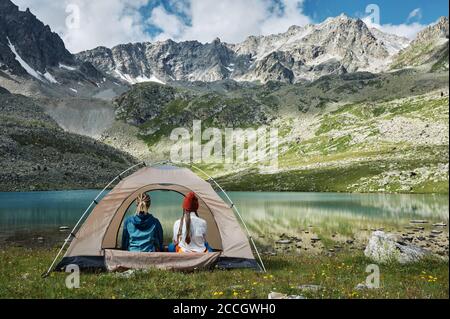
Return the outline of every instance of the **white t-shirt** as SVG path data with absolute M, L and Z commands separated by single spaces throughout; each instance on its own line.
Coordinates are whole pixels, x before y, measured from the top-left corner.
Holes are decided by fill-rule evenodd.
M 184 223 L 181 236 L 178 245 L 183 252 L 205 252 L 206 247 L 205 246 L 206 237 L 207 229 L 207 224 L 205 220 L 196 216 L 197 215 L 193 212 L 190 213 L 191 220 L 191 224 L 190 228 L 191 232 L 191 240 L 190 244 L 185 243 L 186 231 L 186 224 Z M 181 219 L 175 222 L 173 229 L 173 241 L 176 242 L 181 220 Z

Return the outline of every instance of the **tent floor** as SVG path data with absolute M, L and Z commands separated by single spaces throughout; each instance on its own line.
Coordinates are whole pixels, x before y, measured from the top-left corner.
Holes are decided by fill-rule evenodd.
M 261 270 L 255 259 L 221 257 L 221 252 L 201 253 L 178 253 L 156 252 L 150 253 L 122 251 L 124 250 L 105 249 L 104 256 L 84 256 L 64 257 L 60 263 L 56 266 L 55 270 L 63 272 L 68 265 L 77 265 L 81 270 L 88 271 L 124 271 L 130 269 L 143 269 L 154 268 L 168 270 L 186 271 L 210 269 L 215 266 L 222 269 L 247 268 Z

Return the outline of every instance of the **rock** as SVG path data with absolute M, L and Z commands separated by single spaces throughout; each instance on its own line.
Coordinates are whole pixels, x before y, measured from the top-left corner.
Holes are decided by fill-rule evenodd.
M 281 244 L 285 245 L 290 244 L 293 242 L 290 240 L 280 240 L 276 241 L 277 244 Z
M 354 240 L 346 240 L 346 243 L 350 245 L 354 243 Z
M 440 223 L 433 224 L 433 227 L 445 227 L 448 225 L 442 222 Z
M 44 241 L 44 238 L 42 237 L 38 237 L 37 240 L 40 241 Z
M 368 284 L 362 283 L 360 283 L 353 289 L 358 290 L 374 289 L 376 288 L 374 287 L 366 285 Z
M 314 235 L 311 239 L 311 241 L 316 242 L 321 240 L 319 237 L 315 236 Z
M 411 241 L 413 241 L 413 237 L 408 236 L 404 236 L 401 238 L 405 241 L 413 242 Z M 403 241 L 398 241 L 399 243 L 403 243 Z
M 382 263 L 393 261 L 396 261 L 403 264 L 417 261 L 423 258 L 428 252 L 420 247 L 411 244 L 401 243 L 398 242 L 398 237 L 393 234 L 388 234 L 381 231 L 377 231 L 372 233 L 367 246 L 364 251 L 365 256 L 377 262 Z
M 69 230 L 69 227 L 67 226 L 60 226 L 59 229 L 61 231 L 65 231 Z
M 413 224 L 427 224 L 430 223 L 426 220 L 411 220 L 410 223 Z
M 307 299 L 303 296 L 299 295 L 289 295 L 276 292 L 270 292 L 268 295 L 268 299 Z
M 353 289 L 358 290 L 364 290 L 369 288 L 366 284 L 362 283 L 360 283 Z
M 323 288 L 321 285 L 308 284 L 304 284 L 306 285 L 302 285 L 298 286 L 298 289 L 304 291 L 316 292 L 324 289 Z
M 431 233 L 435 235 L 438 235 L 444 233 L 440 230 L 432 230 Z
M 129 278 L 135 275 L 136 270 L 133 270 L 132 269 L 119 273 L 116 274 L 117 277 L 128 278 Z

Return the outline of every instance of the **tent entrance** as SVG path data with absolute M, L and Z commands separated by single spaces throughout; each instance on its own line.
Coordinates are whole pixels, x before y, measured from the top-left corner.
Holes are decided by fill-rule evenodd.
M 117 210 L 103 238 L 102 247 L 104 249 L 115 249 L 120 247 L 121 230 L 122 230 L 124 218 L 134 204 L 138 194 L 145 192 L 149 193 L 157 191 L 168 191 L 177 193 L 184 197 L 188 193 L 193 190 L 183 186 L 175 184 L 151 184 L 140 188 L 128 196 Z M 219 251 L 223 250 L 222 242 L 217 224 L 211 210 L 202 198 L 198 195 L 199 201 L 199 206 L 198 215 L 206 221 L 208 226 L 207 239 L 210 246 Z M 181 200 L 175 203 L 174 207 L 177 211 L 175 213 L 177 217 L 170 223 L 173 225 L 174 222 L 181 217 Z M 163 219 L 161 215 L 156 211 L 151 210 L 155 217 Z M 168 227 L 165 228 L 172 232 L 172 226 Z M 155 204 L 153 199 L 152 205 Z

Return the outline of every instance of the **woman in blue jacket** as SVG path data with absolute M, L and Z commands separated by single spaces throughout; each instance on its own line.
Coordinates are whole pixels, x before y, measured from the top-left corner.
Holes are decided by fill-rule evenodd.
M 137 207 L 136 214 L 127 218 L 124 223 L 122 239 L 122 249 L 134 252 L 159 252 L 163 251 L 163 230 L 160 221 L 148 212 L 151 204 L 151 200 L 149 194 L 143 193 L 137 197 Z

